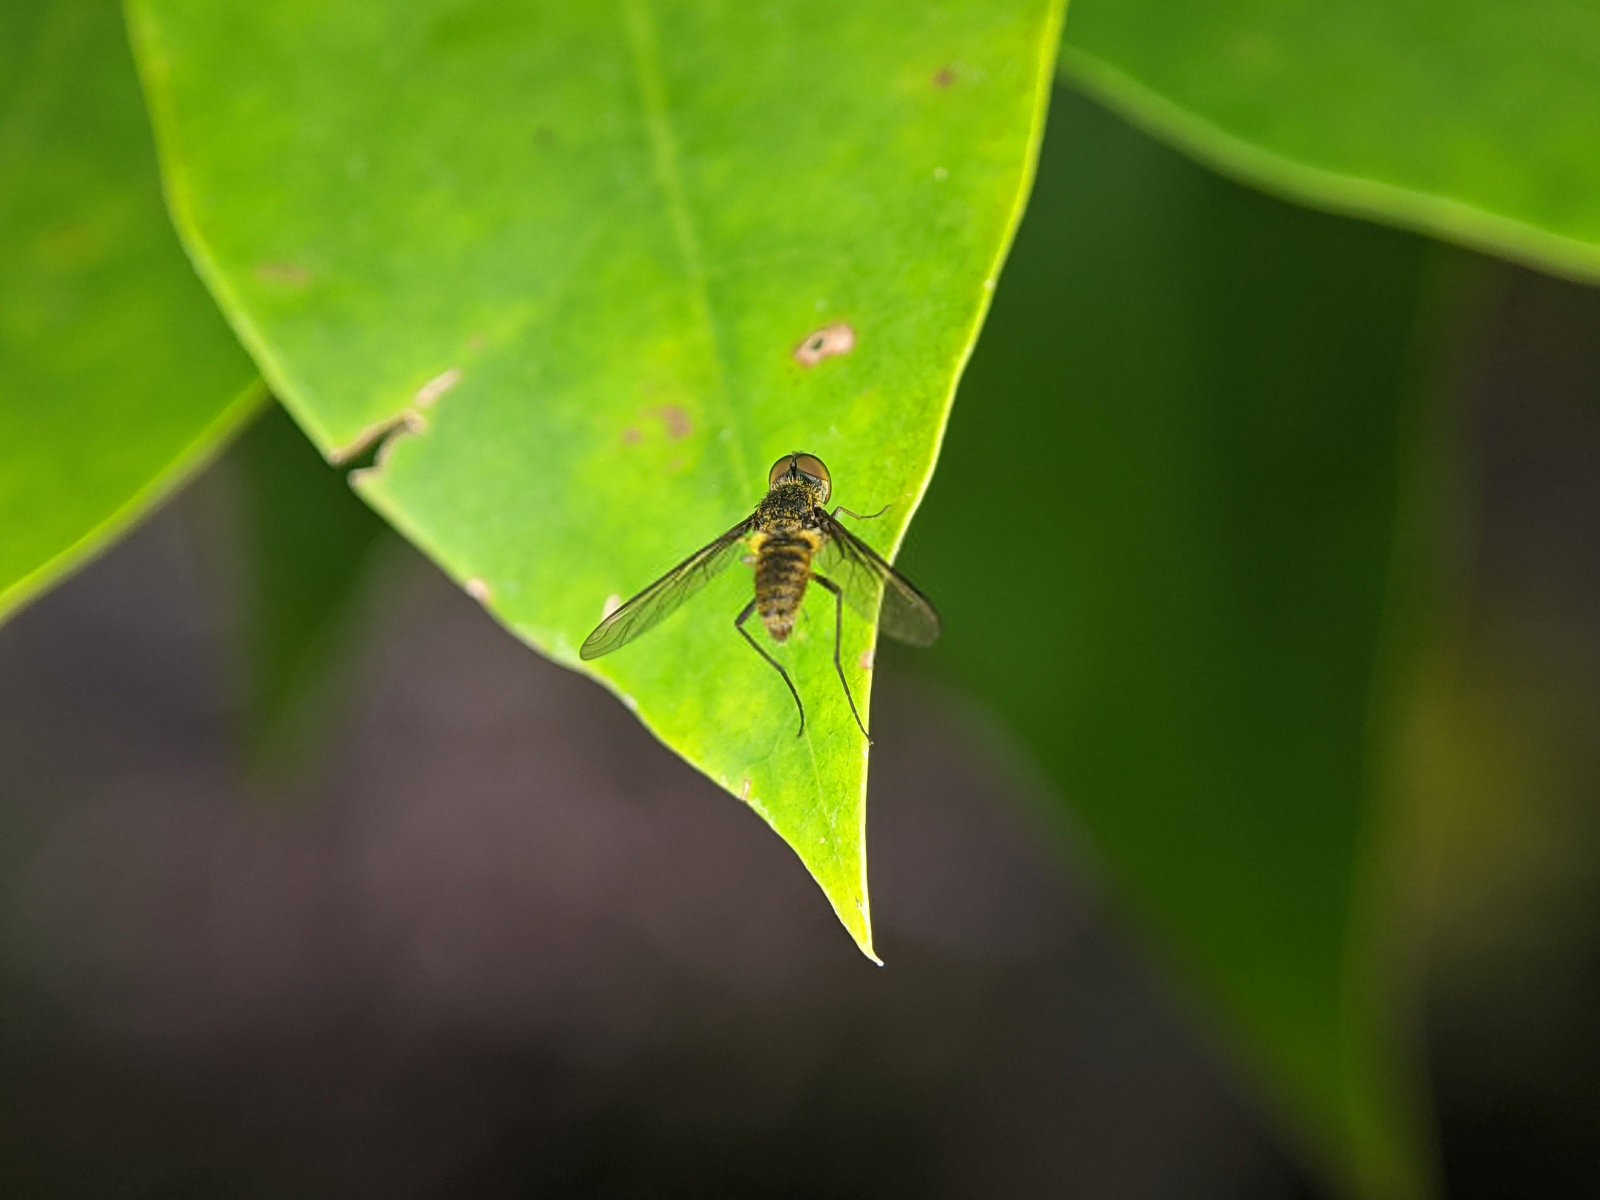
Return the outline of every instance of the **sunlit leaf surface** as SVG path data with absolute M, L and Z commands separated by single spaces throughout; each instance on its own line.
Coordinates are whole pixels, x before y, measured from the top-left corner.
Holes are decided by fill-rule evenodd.
M 426 2 L 397 6 L 335 6 L 280 0 L 239 8 L 198 0 L 135 0 L 132 18 L 177 216 L 209 282 L 282 400 L 329 458 L 348 456 L 391 434 L 362 494 L 522 638 L 568 665 L 611 598 L 624 598 L 751 511 L 779 454 L 810 450 L 831 466 L 837 501 L 863 512 L 893 506 L 861 532 L 886 553 L 897 545 L 930 473 L 956 376 L 970 347 L 1025 193 L 1058 38 L 1060 6 L 1047 0 L 949 0 L 943 3 L 563 4 Z M 832 671 L 833 611 L 813 598 L 783 655 L 810 710 L 807 737 L 796 739 L 792 699 L 730 625 L 752 588 L 738 564 L 668 622 L 620 652 L 587 665 L 667 743 L 765 817 L 799 854 L 863 949 L 871 953 L 863 844 L 866 748 Z M 846 613 L 844 657 L 858 701 L 867 702 L 873 629 Z

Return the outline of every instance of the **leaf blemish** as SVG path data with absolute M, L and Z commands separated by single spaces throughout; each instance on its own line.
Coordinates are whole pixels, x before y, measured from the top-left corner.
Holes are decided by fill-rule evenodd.
M 352 478 L 367 476 L 383 467 L 395 442 L 402 436 L 420 434 L 427 428 L 427 419 L 422 410 L 430 407 L 460 382 L 463 373 L 460 368 L 452 367 L 424 383 L 414 394 L 412 403 L 391 419 L 374 425 L 365 430 L 350 444 L 329 454 L 329 461 L 339 466 L 359 459 L 376 443 L 377 449 L 370 466 L 351 472 Z
M 688 411 L 674 404 L 657 409 L 655 414 L 662 422 L 669 439 L 675 441 L 681 440 L 689 435 L 693 428 L 692 420 Z
M 813 367 L 825 359 L 850 353 L 854 349 L 856 339 L 853 327 L 846 323 L 836 323 L 818 330 L 807 336 L 794 350 L 793 357 L 804 367 Z
M 298 289 L 306 287 L 312 281 L 312 273 L 304 266 L 290 262 L 265 262 L 257 265 L 255 272 L 257 279 L 263 283 Z
M 420 387 L 415 396 L 415 403 L 422 407 L 429 407 L 459 382 L 462 376 L 460 368 L 450 368 L 431 379 Z
M 752 780 L 747 777 L 743 781 L 740 787 L 739 796 L 742 802 L 749 803 L 752 789 Z
M 328 457 L 334 465 L 343 465 L 362 458 L 376 442 L 377 448 L 370 466 L 360 467 L 351 471 L 351 481 L 370 476 L 383 468 L 395 443 L 408 435 L 424 433 L 428 421 L 418 409 L 408 407 L 395 417 L 364 430 L 354 442 L 344 448 L 331 452 Z
M 621 607 L 622 601 L 622 597 L 618 594 L 614 593 L 607 596 L 603 604 L 602 616 L 601 619 L 604 620 Z
M 487 605 L 492 597 L 492 591 L 487 582 L 480 577 L 472 577 L 465 581 L 464 588 L 469 595 L 480 603 Z
M 861 654 L 859 661 L 860 668 L 864 671 L 870 671 L 873 666 L 873 651 L 869 648 Z
M 637 428 L 633 427 L 626 428 L 622 435 L 622 442 L 626 445 L 637 445 L 642 439 L 642 434 Z
M 945 66 L 935 73 L 932 80 L 934 86 L 942 90 L 948 88 L 953 85 L 957 78 L 955 70 L 950 66 Z

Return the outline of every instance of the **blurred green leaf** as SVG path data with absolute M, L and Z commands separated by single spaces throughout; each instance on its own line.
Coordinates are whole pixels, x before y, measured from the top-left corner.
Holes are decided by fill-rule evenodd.
M 1084 828 L 1129 903 L 1164 944 L 1314 1149 L 1362 1195 L 1407 1196 L 1427 1190 L 1405 1064 L 1388 1052 L 1383 942 L 1368 910 L 1381 887 L 1386 692 L 1392 655 L 1406 654 L 1405 629 L 1392 623 L 1426 556 L 1395 554 L 1416 409 L 1416 314 L 1429 248 L 1416 238 L 1283 205 L 1204 172 L 1069 93 L 1058 96 L 1033 204 L 952 421 L 942 465 L 907 560 L 945 610 L 947 639 L 935 661 L 997 712 L 1039 759 L 1071 824 Z
M 132 523 L 193 470 L 261 400 L 248 363 L 184 256 L 163 208 L 154 153 L 117 4 L 53 2 L 0 6 L 0 301 L 0 602 L 0 618 L 25 603 Z
M 865 532 L 887 553 L 896 547 L 930 474 L 957 373 L 967 356 L 1025 195 L 1059 38 L 1060 4 L 1050 0 L 652 5 L 642 0 L 604 6 L 444 2 L 353 9 L 282 0 L 237 9 L 194 0 L 135 0 L 132 21 L 180 228 L 281 399 L 329 457 L 349 456 L 384 430 L 398 431 L 357 486 L 384 515 L 528 642 L 569 666 L 611 597 L 625 597 L 752 511 L 774 458 L 801 448 L 832 466 L 836 500 L 862 511 L 894 506 Z M 862 948 L 871 954 L 863 844 L 866 749 L 832 671 L 833 612 L 818 602 L 783 654 L 810 709 L 803 740 L 786 689 L 730 628 L 752 585 L 745 570 L 730 571 L 660 631 L 584 668 L 615 690 L 663 741 L 749 804 L 794 847 Z M 844 638 L 854 694 L 866 704 L 873 630 L 847 615 Z M 849 325 L 853 349 L 807 367 L 795 353 L 820 328 Z
M 239 494 L 244 577 L 243 632 L 249 667 L 247 736 L 257 768 L 270 772 L 285 770 L 330 733 L 334 718 L 328 710 L 352 650 L 352 625 L 388 527 L 352 493 L 344 474 L 330 469 L 280 406 L 272 405 L 238 440 L 228 459 Z
M 1581 278 L 1600 279 L 1600 5 L 1557 0 L 1346 0 L 1342 3 L 1235 0 L 1176 5 L 1154 0 L 1082 0 L 1074 4 L 1061 59 L 1065 76 L 1208 163 L 1308 203 L 1390 221 Z

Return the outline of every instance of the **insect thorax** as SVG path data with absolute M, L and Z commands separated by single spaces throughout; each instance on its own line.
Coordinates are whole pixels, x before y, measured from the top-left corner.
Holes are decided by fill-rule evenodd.
M 757 610 L 773 639 L 782 643 L 788 637 L 810 575 L 811 560 L 823 542 L 815 510 L 814 495 L 805 486 L 779 484 L 770 491 L 757 512 L 757 530 L 751 542 L 755 557 L 755 586 Z
M 815 530 L 819 524 L 816 514 L 816 496 L 812 489 L 801 483 L 780 483 L 772 488 L 762 500 L 757 513 L 757 527 L 764 532 L 773 533 L 781 531 Z

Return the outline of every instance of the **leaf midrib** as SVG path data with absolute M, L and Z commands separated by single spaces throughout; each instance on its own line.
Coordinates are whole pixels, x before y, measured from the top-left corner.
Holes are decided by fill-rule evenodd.
M 678 142 L 668 114 L 668 99 L 660 65 L 660 56 L 649 0 L 622 0 L 623 15 L 643 114 L 651 145 L 655 180 L 663 196 L 690 291 L 695 319 L 702 326 L 710 353 L 715 401 L 722 411 L 722 428 L 736 428 L 728 411 L 727 368 L 719 321 L 710 300 L 709 283 L 693 215 L 680 169 Z M 722 440 L 728 445 L 736 482 L 753 478 L 742 441 L 737 437 Z

